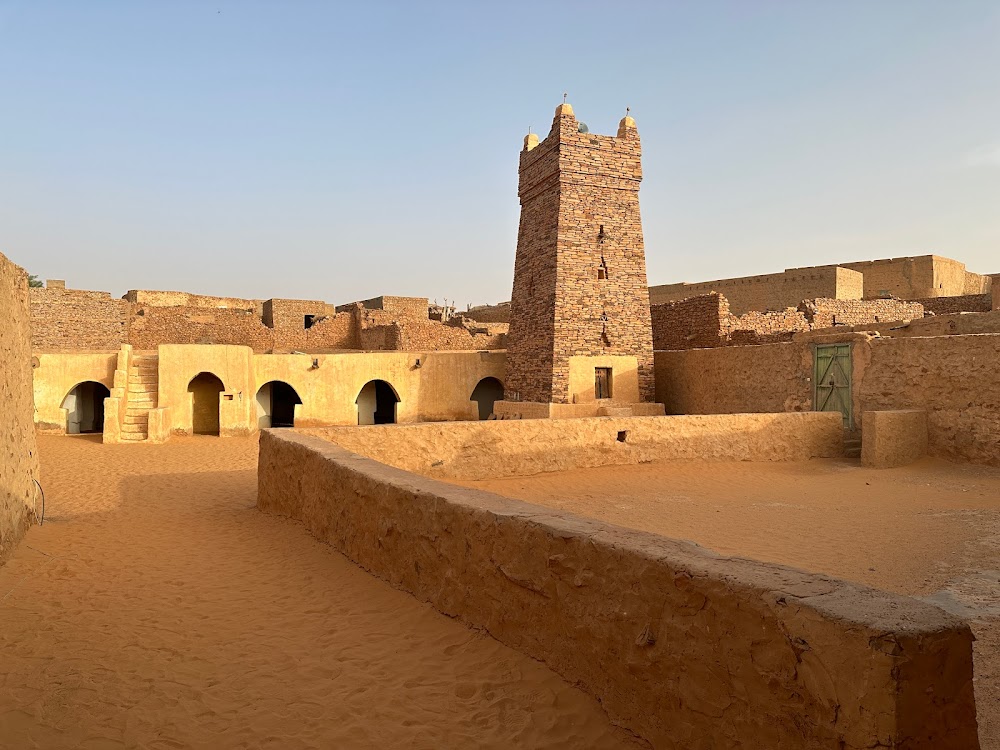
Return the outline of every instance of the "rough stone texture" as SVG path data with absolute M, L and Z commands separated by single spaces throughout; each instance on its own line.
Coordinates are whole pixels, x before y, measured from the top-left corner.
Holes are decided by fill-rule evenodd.
M 992 308 L 992 295 L 987 293 L 958 296 L 932 298 L 913 300 L 923 305 L 925 311 L 937 315 L 944 315 L 965 312 L 989 312 Z
M 201 295 L 184 292 L 153 290 L 130 290 L 124 295 L 123 299 L 131 303 L 157 307 L 182 307 L 225 308 L 243 310 L 250 312 L 257 312 L 263 303 L 259 300 Z
M 892 468 L 909 464 L 927 455 L 928 439 L 927 412 L 921 410 L 896 410 L 894 411 L 868 411 L 863 414 L 864 429 L 862 437 L 862 446 L 861 459 L 863 465 L 873 468 Z
M 688 459 L 738 461 L 784 461 L 843 456 L 844 442 L 841 420 L 837 414 L 811 412 L 803 414 L 760 414 L 572 419 L 568 421 L 528 420 L 408 425 L 404 427 L 378 426 L 363 430 L 337 427 L 303 431 L 330 440 L 349 450 L 393 466 L 437 478 L 472 480 L 503 476 L 519 476 L 584 467 L 637 464 L 655 460 Z
M 117 350 L 125 340 L 126 330 L 126 319 L 130 305 L 124 300 L 112 298 L 109 293 L 58 288 L 33 288 L 29 290 L 32 339 L 32 349 L 40 351 L 64 350 L 68 348 L 100 350 Z
M 776 565 L 718 556 L 693 544 L 617 527 L 468 488 L 461 488 L 380 464 L 311 435 L 263 433 L 260 444 L 258 508 L 302 521 L 310 531 L 377 576 L 546 664 L 597 698 L 614 720 L 660 748 L 703 750 L 740 747 L 749 750 L 854 750 L 896 747 L 911 750 L 975 750 L 978 746 L 972 678 L 972 634 L 966 624 L 927 603 Z
M 40 479 L 34 420 L 28 279 L 25 271 L 0 254 L 0 329 L 0 402 L 3 418 L 0 422 L 0 565 L 4 562 L 34 520 L 38 492 L 34 481 Z
M 496 305 L 483 305 L 470 307 L 469 310 L 461 314 L 473 320 L 484 323 L 510 323 L 510 302 L 503 302 Z
M 207 344 L 249 346 L 256 352 L 281 351 L 390 350 L 413 349 L 436 350 L 493 350 L 505 347 L 506 326 L 455 319 L 447 325 L 428 320 L 426 298 L 382 297 L 342 307 L 339 313 L 323 301 L 275 299 L 261 301 L 164 291 L 132 290 L 120 301 L 106 293 L 48 288 L 31 290 L 32 302 L 33 348 L 38 351 L 111 351 L 129 343 L 137 350 L 153 350 L 162 344 Z M 312 316 L 312 325 L 306 328 L 306 316 Z
M 991 291 L 991 276 L 969 273 L 961 262 L 935 255 L 888 259 L 786 270 L 782 273 L 711 281 L 692 284 L 683 283 L 650 287 L 650 300 L 654 304 L 680 300 L 703 293 L 718 292 L 726 295 L 735 314 L 742 314 L 749 311 L 774 311 L 796 306 L 801 300 L 819 298 L 847 300 L 886 298 L 890 297 L 921 302 L 926 298 L 949 297 L 986 294 Z
M 992 310 L 996 311 L 1000 309 L 1000 280 L 997 278 L 993 278 L 993 286 L 991 294 L 992 300 Z
M 928 412 L 929 455 L 960 461 L 1000 465 L 1000 334 L 935 336 L 871 337 L 860 333 L 824 337 L 813 331 L 792 342 L 772 345 L 656 352 L 657 397 L 671 414 L 710 414 L 812 410 L 813 397 L 813 343 L 851 342 L 853 355 L 852 396 L 854 422 L 864 430 L 864 412 L 922 408 Z
M 873 324 L 923 318 L 922 304 L 889 299 L 863 300 L 813 299 L 800 302 L 797 308 L 770 312 L 748 312 L 740 316 L 731 314 L 728 299 L 715 292 L 682 300 L 651 306 L 654 346 L 655 350 L 670 350 L 700 348 L 730 345 L 748 345 L 790 341 L 795 333 L 843 326 L 862 327 Z
M 429 302 L 427 298 L 390 296 L 383 296 L 336 306 L 336 312 L 343 312 L 352 310 L 355 305 L 360 305 L 366 309 L 384 311 L 392 315 L 394 319 L 403 318 L 428 319 Z
M 714 292 L 724 294 L 728 300 L 732 312 L 739 315 L 752 311 L 777 311 L 796 307 L 802 300 L 818 298 L 845 299 L 859 299 L 863 296 L 862 277 L 856 272 L 835 266 L 823 266 L 808 268 L 788 269 L 781 273 L 694 283 L 681 283 L 649 287 L 650 303 L 655 304 L 682 300 L 692 296 Z
M 641 179 L 641 145 L 632 118 L 624 118 L 616 137 L 579 132 L 578 122 L 568 104 L 558 107 L 550 133 L 540 144 L 527 143 L 520 156 L 519 189 L 521 211 L 511 308 L 506 399 L 511 401 L 569 403 L 569 358 L 575 356 L 630 355 L 638 358 L 641 401 L 653 399 L 652 339 L 638 192 Z

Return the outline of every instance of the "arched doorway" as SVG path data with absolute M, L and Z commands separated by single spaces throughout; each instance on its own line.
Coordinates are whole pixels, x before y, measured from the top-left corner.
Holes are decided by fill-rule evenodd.
M 256 395 L 258 418 L 258 427 L 263 428 L 294 427 L 295 406 L 302 403 L 301 399 L 293 387 L 282 381 L 271 381 L 261 386 Z
M 486 377 L 479 381 L 471 395 L 470 400 L 477 402 L 478 406 L 479 420 L 487 420 L 492 414 L 495 401 L 503 399 L 504 391 L 504 386 L 497 378 L 491 377 Z
M 188 392 L 192 393 L 192 425 L 194 434 L 220 435 L 220 401 L 219 394 L 225 390 L 223 382 L 214 374 L 207 372 L 201 372 L 189 382 Z
M 94 381 L 86 381 L 73 387 L 63 401 L 62 408 L 67 410 L 67 421 L 66 430 L 68 434 L 95 433 L 103 433 L 104 421 L 104 400 L 111 396 L 108 388 L 102 384 Z
M 358 425 L 391 424 L 396 422 L 396 405 L 400 400 L 393 387 L 384 380 L 374 380 L 367 383 L 361 390 L 356 401 L 358 409 Z

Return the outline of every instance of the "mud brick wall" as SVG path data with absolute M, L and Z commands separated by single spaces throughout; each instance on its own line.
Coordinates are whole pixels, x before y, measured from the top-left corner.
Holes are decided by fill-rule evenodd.
M 946 297 L 926 298 L 913 301 L 921 304 L 926 312 L 938 315 L 954 314 L 964 312 L 989 312 L 992 308 L 992 294 L 976 294 Z
M 568 105 L 558 107 L 550 133 L 543 142 L 521 151 L 519 174 L 520 221 L 511 307 L 506 392 L 524 401 L 568 403 L 570 356 L 626 355 L 638 358 L 640 399 L 653 399 L 652 333 L 638 192 L 642 176 L 640 138 L 631 117 L 622 120 L 617 137 L 580 133 L 577 119 Z
M 35 518 L 35 511 L 38 494 L 34 481 L 39 479 L 39 463 L 34 422 L 29 296 L 27 273 L 0 253 L 0 382 L 0 401 L 3 418 L 0 422 L 0 566 L 6 560 Z
M 161 344 L 221 344 L 250 346 L 256 351 L 267 351 L 273 347 L 273 331 L 263 324 L 255 312 L 237 309 L 180 306 L 172 307 L 142 306 L 137 307 L 134 314 L 129 320 L 127 341 L 137 350 L 154 350 Z
M 32 340 L 32 348 L 39 351 L 80 350 L 101 350 L 118 349 L 125 340 L 126 322 L 130 309 L 129 303 L 125 300 L 113 298 L 106 292 L 71 290 L 56 288 L 33 288 L 29 290 Z
M 799 310 L 804 313 L 812 329 L 828 328 L 841 325 L 846 326 L 854 326 L 885 322 L 919 319 L 924 317 L 925 306 L 920 302 L 888 299 L 853 300 L 817 299 L 803 301 L 799 306 Z
M 657 747 L 728 748 L 732 747 L 860 750 L 882 746 L 924 750 L 973 750 L 978 747 L 973 689 L 972 634 L 968 625 L 928 603 L 777 565 L 719 556 L 696 545 L 446 483 L 390 467 L 313 436 L 269 430 L 261 435 L 257 502 L 260 510 L 301 521 L 310 532 L 367 570 L 443 612 L 485 631 L 505 644 L 541 661 L 599 701 L 614 721 Z M 617 433 L 630 420 L 603 420 L 606 451 L 615 450 Z M 513 422 L 487 423 L 503 429 Z

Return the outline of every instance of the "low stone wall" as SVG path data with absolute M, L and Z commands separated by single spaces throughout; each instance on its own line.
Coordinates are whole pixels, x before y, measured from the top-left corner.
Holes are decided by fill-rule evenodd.
M 0 391 L 3 418 L 0 422 L 0 565 L 4 562 L 34 520 L 38 491 L 34 483 L 39 477 L 39 463 L 34 426 L 28 280 L 26 272 L 0 253 Z
M 451 485 L 386 466 L 314 436 L 268 430 L 260 439 L 258 508 L 302 521 L 312 533 L 369 571 L 545 664 L 598 699 L 615 721 L 660 748 L 793 748 L 803 750 L 898 747 L 910 750 L 976 750 L 978 746 L 972 678 L 972 635 L 967 625 L 929 604 L 781 566 L 719 556 L 692 544 L 622 528 L 487 493 Z
M 991 293 L 956 296 L 929 298 L 913 301 L 921 303 L 926 311 L 937 315 L 954 314 L 964 312 L 989 312 L 992 308 L 992 298 Z
M 300 431 L 327 439 L 351 451 L 395 467 L 437 478 L 470 480 L 611 465 L 631 465 L 657 460 L 683 459 L 761 461 L 785 461 L 844 455 L 843 422 L 837 414 L 811 412 L 802 414 L 748 414 L 704 416 L 578 418 L 571 420 L 522 420 L 370 427 L 362 430 L 347 426 Z

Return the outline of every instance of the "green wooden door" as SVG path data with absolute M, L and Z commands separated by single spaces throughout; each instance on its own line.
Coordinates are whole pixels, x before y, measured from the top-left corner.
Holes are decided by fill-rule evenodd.
M 843 416 L 845 429 L 852 430 L 851 385 L 852 362 L 850 344 L 836 344 L 832 345 L 818 345 L 815 350 L 814 410 L 823 411 L 840 412 Z

